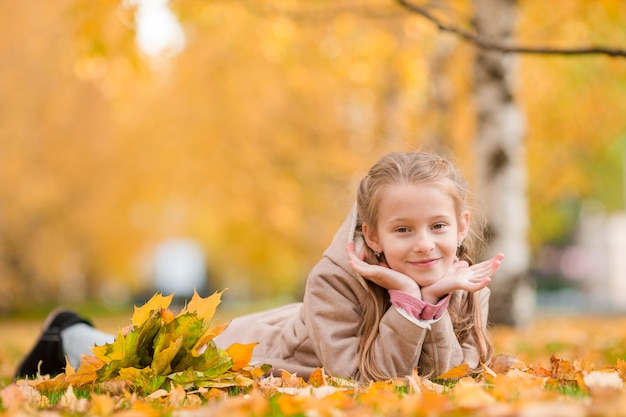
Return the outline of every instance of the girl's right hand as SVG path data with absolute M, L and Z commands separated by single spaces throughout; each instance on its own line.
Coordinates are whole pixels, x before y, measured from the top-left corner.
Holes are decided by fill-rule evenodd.
M 398 290 L 406 292 L 416 297 L 421 299 L 420 289 L 417 283 L 407 276 L 391 269 L 385 264 L 373 265 L 364 261 L 364 254 L 358 255 L 356 253 L 354 243 L 350 242 L 346 248 L 349 258 L 350 264 L 355 271 L 365 278 L 384 288 L 391 290 Z

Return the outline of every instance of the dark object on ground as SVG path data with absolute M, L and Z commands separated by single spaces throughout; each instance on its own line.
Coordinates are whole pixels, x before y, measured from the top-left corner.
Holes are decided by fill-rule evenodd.
M 62 348 L 61 331 L 75 324 L 83 323 L 94 326 L 89 320 L 83 318 L 71 311 L 62 308 L 58 308 L 51 312 L 46 319 L 43 325 L 41 335 L 32 349 L 22 360 L 17 368 L 14 379 L 25 378 L 33 378 L 39 375 L 47 375 L 54 376 L 64 371 L 66 364 L 66 360 Z

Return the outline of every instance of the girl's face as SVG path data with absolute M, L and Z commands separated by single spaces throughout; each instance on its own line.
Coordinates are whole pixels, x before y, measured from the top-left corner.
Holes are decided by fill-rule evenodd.
M 428 286 L 441 279 L 456 259 L 457 243 L 463 241 L 468 231 L 469 213 L 465 211 L 458 220 L 456 213 L 454 201 L 448 193 L 435 184 L 424 183 L 422 184 L 400 184 L 387 187 L 382 192 L 377 222 L 374 228 L 364 223 L 363 230 L 366 241 L 372 249 L 384 254 L 386 262 L 390 268 L 406 275 L 416 282 L 420 287 Z

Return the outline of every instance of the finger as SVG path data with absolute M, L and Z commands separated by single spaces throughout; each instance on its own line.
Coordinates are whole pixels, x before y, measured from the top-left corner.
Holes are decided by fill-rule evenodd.
M 481 262 L 473 265 L 475 267 L 481 267 L 487 265 L 491 265 L 495 263 L 500 264 L 504 257 L 505 256 L 501 253 L 500 253 L 495 256 L 491 258 Z
M 491 281 L 491 279 L 489 278 L 485 278 L 475 283 L 473 283 L 473 291 L 478 291 L 486 287 Z
M 346 247 L 346 249 L 348 253 L 356 253 L 354 242 L 349 242 Z
M 478 273 L 489 271 L 495 272 L 499 267 L 501 263 L 501 258 L 494 257 L 494 258 L 482 262 L 477 264 L 472 265 L 470 268 L 473 272 Z

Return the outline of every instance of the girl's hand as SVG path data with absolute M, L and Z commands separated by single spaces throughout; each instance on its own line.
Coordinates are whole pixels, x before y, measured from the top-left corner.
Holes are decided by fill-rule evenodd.
M 350 264 L 355 271 L 365 278 L 384 288 L 404 291 L 421 299 L 421 295 L 419 286 L 412 279 L 405 275 L 391 269 L 384 263 L 377 265 L 368 264 L 364 260 L 364 254 L 356 255 L 354 243 L 350 242 L 346 248 L 349 258 Z
M 440 298 L 451 292 L 459 289 L 471 292 L 479 291 L 490 283 L 491 279 L 501 264 L 504 254 L 499 254 L 494 257 L 480 263 L 469 266 L 467 262 L 463 261 L 455 262 L 444 276 L 438 281 L 429 286 L 421 289 L 425 301 L 432 303 L 436 303 Z

